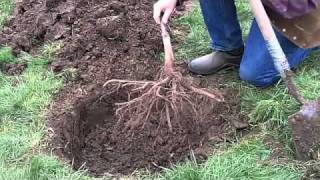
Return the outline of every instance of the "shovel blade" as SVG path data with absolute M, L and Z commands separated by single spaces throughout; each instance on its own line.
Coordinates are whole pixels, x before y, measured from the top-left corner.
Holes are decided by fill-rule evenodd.
M 305 161 L 310 160 L 316 159 L 320 159 L 320 101 L 314 101 L 316 102 L 311 102 L 304 105 L 299 112 L 295 114 L 289 118 L 289 122 L 292 128 L 292 135 L 296 151 L 297 159 Z

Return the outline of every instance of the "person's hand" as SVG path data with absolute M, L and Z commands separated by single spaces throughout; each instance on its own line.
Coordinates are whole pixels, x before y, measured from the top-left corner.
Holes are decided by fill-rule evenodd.
M 154 19 L 158 25 L 159 24 L 162 23 L 167 24 L 170 17 L 176 6 L 178 0 L 159 0 L 158 2 L 154 4 L 154 8 L 153 15 Z M 160 18 L 162 12 L 164 13 L 161 20 L 161 16 Z

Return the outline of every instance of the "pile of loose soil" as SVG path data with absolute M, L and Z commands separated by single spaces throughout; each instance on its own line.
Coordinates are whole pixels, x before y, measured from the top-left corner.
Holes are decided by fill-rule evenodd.
M 168 127 L 162 126 L 155 134 L 155 129 L 159 128 L 159 123 L 155 120 L 149 122 L 143 130 L 128 133 L 115 115 L 115 107 L 114 103 L 128 101 L 127 89 L 122 89 L 118 92 L 106 95 L 107 89 L 102 88 L 102 84 L 108 80 L 114 78 L 140 80 L 153 80 L 161 66 L 158 55 L 162 48 L 159 29 L 152 19 L 152 9 L 153 1 L 142 0 L 23 0 L 17 4 L 15 14 L 7 24 L 0 36 L 0 43 L 12 46 L 17 54 L 22 51 L 34 53 L 45 43 L 63 40 L 64 45 L 60 51 L 56 60 L 52 63 L 51 68 L 55 71 L 72 77 L 65 87 L 57 96 L 48 116 L 52 148 L 57 155 L 73 164 L 75 168 L 86 167 L 93 175 L 100 175 L 106 173 L 117 173 L 128 174 L 138 169 L 159 170 L 162 166 L 167 167 L 177 162 L 185 160 L 192 152 L 198 157 L 205 158 L 210 151 L 211 145 L 226 141 L 229 134 L 235 132 L 236 127 L 241 128 L 245 127 L 244 119 L 240 114 L 238 92 L 227 88 L 222 85 L 223 79 L 220 75 L 209 82 L 225 94 L 226 99 L 225 103 L 217 103 L 207 115 L 199 122 L 195 122 L 187 116 L 177 124 L 173 123 L 173 132 L 169 131 Z M 203 104 L 204 108 L 209 109 Z
M 130 0 L 116 0 L 112 1 L 98 0 L 91 1 L 79 0 L 23 0 L 17 4 L 14 16 L 10 19 L 0 36 L 0 44 L 7 44 L 13 48 L 15 53 L 23 51 L 32 53 L 36 52 L 39 47 L 45 43 L 61 40 L 64 42 L 64 46 L 59 53 L 59 57 L 52 65 L 53 70 L 57 71 L 61 71 L 68 68 L 74 68 L 78 70 L 82 81 L 98 83 L 104 83 L 107 79 L 116 78 L 152 79 L 154 75 L 161 63 L 155 57 L 161 50 L 161 40 L 159 34 L 159 28 L 154 22 L 152 18 L 152 1 Z

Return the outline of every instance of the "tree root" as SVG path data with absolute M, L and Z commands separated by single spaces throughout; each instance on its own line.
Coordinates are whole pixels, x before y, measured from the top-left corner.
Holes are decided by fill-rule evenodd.
M 158 120 L 158 130 L 161 126 L 166 124 L 170 131 L 173 132 L 173 123 L 178 124 L 181 122 L 176 122 L 177 119 L 182 119 L 181 116 L 187 113 L 196 121 L 201 121 L 204 116 L 205 111 L 202 111 L 203 106 L 207 107 L 211 107 L 218 102 L 224 101 L 223 97 L 218 90 L 201 89 L 193 86 L 178 72 L 173 72 L 164 76 L 163 76 L 157 81 L 135 81 L 119 80 L 115 79 L 107 81 L 103 86 L 113 89 L 113 91 L 118 91 L 125 87 L 129 87 L 130 91 L 128 95 L 128 101 L 116 104 L 117 107 L 116 114 L 119 118 L 118 124 L 124 123 L 126 130 L 134 130 L 138 128 L 144 129 L 146 125 L 152 120 Z

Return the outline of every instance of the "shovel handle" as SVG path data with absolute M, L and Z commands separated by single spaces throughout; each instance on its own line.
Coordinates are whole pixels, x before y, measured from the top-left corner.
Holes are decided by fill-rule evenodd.
M 284 53 L 278 40 L 275 33 L 270 20 L 268 16 L 261 0 L 249 0 L 252 10 L 259 27 L 264 39 L 269 52 L 273 60 L 275 66 L 282 78 L 285 82 L 289 92 L 300 104 L 304 104 L 305 102 L 304 98 L 301 95 L 296 85 L 293 80 L 293 75 L 294 75 L 290 68 L 290 66 L 286 57 L 285 53 Z

